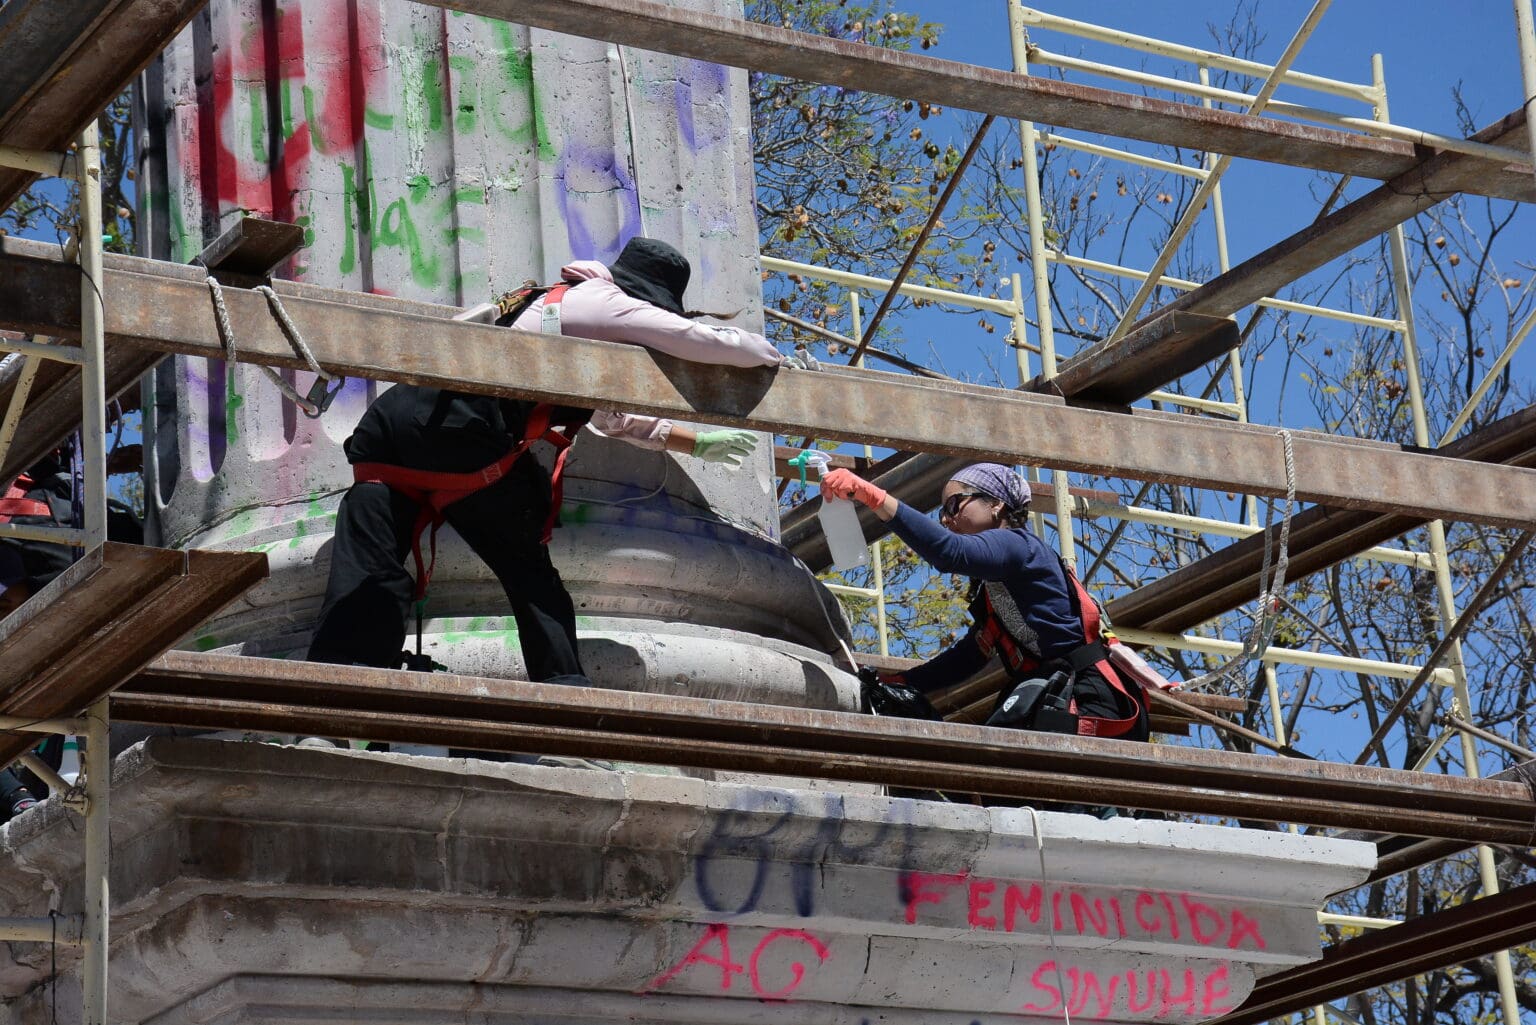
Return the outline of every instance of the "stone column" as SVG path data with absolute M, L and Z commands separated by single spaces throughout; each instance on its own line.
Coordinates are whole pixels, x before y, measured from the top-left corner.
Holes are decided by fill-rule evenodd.
M 156 243 L 169 259 L 190 260 L 227 225 L 247 213 L 302 224 L 307 242 L 282 275 L 326 285 L 454 305 L 478 303 L 529 278 L 551 282 L 571 258 L 613 259 L 630 236 L 648 234 L 678 244 L 694 265 L 688 301 L 699 308 L 744 311 L 738 324 L 762 329 L 746 78 L 742 72 L 392 0 L 214 0 L 166 54 L 148 114 L 165 143 L 164 189 L 169 238 Z M 830 660 L 849 631 L 835 600 L 780 545 L 767 437 L 749 466 L 737 473 L 585 434 L 570 460 L 564 517 L 551 551 L 577 603 L 583 662 L 601 685 L 824 707 L 853 707 L 857 685 Z M 350 476 L 340 446 L 380 385 L 351 380 L 323 419 L 310 421 L 254 368 L 182 357 L 157 376 L 148 502 L 164 545 L 261 550 L 272 560 L 272 579 L 242 604 L 208 625 L 196 647 L 301 658 L 322 593 L 336 506 Z M 455 671 L 517 678 L 523 671 L 514 623 L 495 578 L 444 528 L 425 628 L 427 651 Z

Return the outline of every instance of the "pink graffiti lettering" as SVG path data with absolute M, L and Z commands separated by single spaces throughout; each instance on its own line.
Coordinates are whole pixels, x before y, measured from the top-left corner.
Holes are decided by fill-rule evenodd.
M 1043 892 L 1039 884 L 1030 884 L 1027 891 L 1011 883 L 1005 888 L 1004 905 L 1004 927 L 1007 932 L 1015 931 L 1017 913 L 1022 911 L 1028 917 L 1028 921 L 1033 924 L 1038 922 L 1041 911 Z
M 1037 966 L 1030 979 L 1034 997 L 1020 1006 L 1020 1013 L 1057 1015 L 1065 1010 L 1068 1015 L 1094 1020 L 1114 1019 L 1151 1013 L 1156 1020 L 1173 1016 L 1189 1019 L 1209 1018 L 1232 1011 L 1228 966 L 1223 963 L 1207 970 L 1184 969 L 1172 972 L 1166 969 L 1131 970 L 1102 975 L 1089 968 L 1048 960 Z
M 770 991 L 763 981 L 760 960 L 768 948 L 779 942 L 797 942 L 805 945 L 816 955 L 818 964 L 826 962 L 831 956 L 830 948 L 812 933 L 797 929 L 774 929 L 755 945 L 745 965 L 734 960 L 730 947 L 730 925 L 722 923 L 708 924 L 703 936 L 677 963 L 641 988 L 640 993 L 652 992 L 665 985 L 690 967 L 701 964 L 720 969 L 719 989 L 724 992 L 731 991 L 738 976 L 745 973 L 755 996 L 765 1001 L 784 1002 L 804 983 L 807 972 L 806 965 L 800 961 L 792 961 L 788 967 L 790 978 L 787 984 Z M 707 952 L 712 943 L 718 949 L 713 953 Z
M 768 934 L 755 948 L 749 959 L 749 979 L 754 992 L 760 998 L 771 1001 L 784 1001 L 803 982 L 806 967 L 798 960 L 790 964 L 791 980 L 786 986 L 771 992 L 765 990 L 760 980 L 759 958 L 766 949 L 778 940 L 796 940 L 810 947 L 820 962 L 825 962 L 831 953 L 824 943 L 808 932 L 796 929 L 776 929 Z
M 1261 923 L 1247 912 L 1184 893 L 1141 891 L 1125 899 L 1100 891 L 1063 888 L 1049 890 L 1050 925 L 1055 931 L 1107 939 L 1151 938 L 1229 949 L 1268 949 Z M 905 922 L 916 925 L 920 917 L 953 923 L 960 910 L 956 891 L 963 892 L 965 923 L 972 930 L 1014 932 L 1025 927 L 1039 925 L 1047 894 L 1040 883 L 1022 883 L 971 876 L 967 873 L 930 873 L 907 871 L 901 875 L 901 893 Z
M 963 884 L 967 878 L 967 873 L 953 874 L 940 874 L 916 872 L 902 872 L 901 883 L 906 899 L 905 919 L 908 924 L 916 924 L 918 905 L 926 903 L 940 904 L 948 894 L 949 888 Z
M 972 881 L 968 888 L 968 923 L 972 929 L 980 928 L 990 930 L 996 930 L 996 916 L 984 915 L 990 906 L 990 897 L 996 888 L 996 882 L 989 880 L 983 881 Z
M 716 923 L 708 926 L 704 935 L 675 965 L 643 987 L 642 993 L 654 990 L 665 984 L 692 965 L 702 963 L 716 966 L 721 969 L 720 989 L 730 990 L 735 975 L 743 972 L 745 967 L 732 960 L 729 944 L 729 925 Z M 719 957 L 703 953 L 707 945 L 717 941 L 719 946 Z

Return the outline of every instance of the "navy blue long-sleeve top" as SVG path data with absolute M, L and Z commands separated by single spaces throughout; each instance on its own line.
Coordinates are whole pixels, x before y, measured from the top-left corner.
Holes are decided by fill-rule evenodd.
M 1001 528 L 970 535 L 955 534 L 905 503 L 899 503 L 891 529 L 938 572 L 961 574 L 984 581 L 1002 581 L 1038 636 L 1045 659 L 1061 658 L 1083 644 L 1081 621 L 1073 613 L 1066 579 L 1059 558 L 1035 534 L 1020 528 Z M 961 682 L 984 667 L 991 657 L 983 653 L 977 642 L 978 625 L 974 625 L 964 638 L 931 660 L 904 673 L 908 685 L 925 692 Z

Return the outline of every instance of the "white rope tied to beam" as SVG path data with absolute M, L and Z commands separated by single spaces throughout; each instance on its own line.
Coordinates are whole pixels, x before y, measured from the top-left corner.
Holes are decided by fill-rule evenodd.
M 293 401 L 309 418 L 318 418 L 325 410 L 336 390 L 327 389 L 322 385 L 342 379 L 322 368 L 284 307 L 277 293 L 268 285 L 260 285 L 253 290 L 264 295 L 274 318 L 294 351 L 317 377 L 319 387 L 312 390 L 309 396 L 302 395 L 273 368 L 262 364 L 256 365 L 287 398 Z M 218 331 L 228 362 L 236 363 L 236 348 L 235 337 L 221 284 L 211 273 L 205 278 L 212 299 Z
M 1277 626 L 1288 564 L 1288 547 L 1296 493 L 1296 475 L 1292 435 L 1283 428 L 1278 433 L 1283 448 L 1286 483 L 1286 495 L 1277 543 L 1274 547 L 1273 576 L 1271 580 L 1272 547 L 1266 531 L 1260 575 L 1259 607 L 1252 628 L 1244 640 L 1241 652 L 1224 666 L 1184 683 L 1184 689 L 1192 691 L 1210 686 L 1233 677 L 1251 661 L 1261 657 L 1271 644 Z

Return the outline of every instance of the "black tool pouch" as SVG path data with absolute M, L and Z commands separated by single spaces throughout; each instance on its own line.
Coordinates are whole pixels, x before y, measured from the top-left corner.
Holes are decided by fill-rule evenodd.
M 1076 716 L 1070 712 L 1071 688 L 1074 673 L 1062 667 L 1048 676 L 1028 678 L 1017 683 L 988 719 L 985 725 L 1009 728 L 1063 732 L 1064 716 L 1072 720 L 1072 732 L 1076 732 Z

